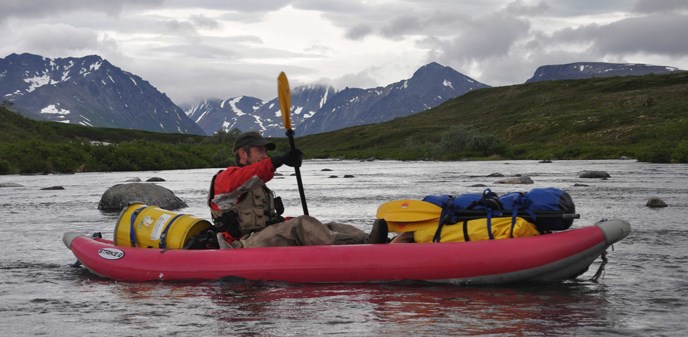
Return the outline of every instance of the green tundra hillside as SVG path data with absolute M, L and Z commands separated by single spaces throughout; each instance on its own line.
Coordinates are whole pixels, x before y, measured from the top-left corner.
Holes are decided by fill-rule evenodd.
M 688 162 L 688 71 L 666 75 L 541 82 L 477 90 L 447 102 L 431 110 L 381 124 L 356 127 L 329 133 L 309 136 L 299 139 L 298 144 L 312 156 L 323 157 L 420 159 L 454 159 L 496 157 L 519 159 L 593 159 L 631 157 L 654 162 Z

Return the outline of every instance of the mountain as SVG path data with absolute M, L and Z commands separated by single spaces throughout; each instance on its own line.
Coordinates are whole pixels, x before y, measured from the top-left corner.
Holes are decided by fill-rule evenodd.
M 418 69 L 410 79 L 400 81 L 387 86 L 370 89 L 347 88 L 339 92 L 311 118 L 303 124 L 303 134 L 312 134 L 335 130 L 347 127 L 368 124 L 379 123 L 406 116 L 433 108 L 450 99 L 457 97 L 474 90 L 490 87 L 458 72 L 449 67 L 443 66 L 433 62 Z
M 319 85 L 300 86 L 292 89 L 292 122 L 299 135 L 314 134 L 359 125 L 383 122 L 430 109 L 450 99 L 477 89 L 490 87 L 466 76 L 452 69 L 433 62 L 418 69 L 411 78 L 382 87 L 368 89 L 348 88 L 338 92 L 331 86 Z M 215 100 L 212 105 L 205 102 L 188 110 L 187 113 L 209 134 L 217 131 L 219 125 L 223 125 L 223 129 L 236 127 L 244 131 L 251 130 L 261 130 L 265 136 L 283 137 L 284 133 L 278 99 L 276 98 L 267 102 L 250 113 L 245 110 L 239 111 L 230 106 L 223 109 L 218 108 L 218 103 L 227 101 Z
M 0 60 L 0 95 L 3 101 L 10 102 L 15 110 L 30 118 L 90 126 L 144 130 L 156 132 L 202 134 L 206 133 L 166 96 L 149 83 L 138 76 L 122 70 L 98 56 L 94 55 L 77 58 L 62 58 L 52 59 L 25 53 L 23 54 L 12 54 Z
M 233 128 L 238 128 L 243 130 L 254 129 L 253 123 L 257 120 L 254 116 L 255 111 L 265 103 L 257 98 L 246 96 L 239 97 L 222 100 L 220 99 L 209 99 L 198 105 L 190 107 L 186 110 L 186 114 L 204 130 L 206 134 L 210 135 L 220 130 L 227 131 Z
M 256 98 L 244 96 L 225 100 L 210 100 L 188 109 L 187 114 L 210 135 L 220 129 L 226 131 L 232 128 L 237 128 L 243 131 L 260 130 L 266 136 L 284 137 L 285 133 L 280 110 L 279 99 L 275 98 L 267 102 L 263 102 Z M 329 98 L 335 94 L 334 88 L 330 86 L 318 85 L 294 87 L 291 91 L 292 112 L 291 119 L 293 125 L 300 125 L 319 111 Z
M 658 66 L 642 64 L 626 64 L 595 62 L 579 62 L 577 63 L 555 65 L 547 65 L 538 67 L 532 77 L 525 82 L 528 83 L 553 80 L 580 79 L 584 79 L 600 77 L 631 76 L 638 76 L 650 74 L 664 74 L 679 71 L 678 67 Z

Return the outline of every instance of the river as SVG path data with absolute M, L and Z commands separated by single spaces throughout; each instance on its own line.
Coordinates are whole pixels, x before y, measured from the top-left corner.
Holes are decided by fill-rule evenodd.
M 101 279 L 80 268 L 71 267 L 76 259 L 61 241 L 64 231 L 100 232 L 111 239 L 118 214 L 100 212 L 96 207 L 103 193 L 112 186 L 132 178 L 162 177 L 166 181 L 157 183 L 173 191 L 190 206 L 178 211 L 209 218 L 205 203 L 208 183 L 216 169 L 139 172 L 85 173 L 68 175 L 0 176 L 0 185 L 17 184 L 22 186 L 0 188 L 0 204 L 3 220 L 0 226 L 0 328 L 5 336 L 72 336 L 89 335 L 132 336 L 309 336 L 331 335 L 352 336 L 585 336 L 589 335 L 650 336 L 682 336 L 688 325 L 688 278 L 688 227 L 683 223 L 688 213 L 688 165 L 650 164 L 627 160 L 539 162 L 535 161 L 459 162 L 425 162 L 306 160 L 301 168 L 309 212 L 323 221 L 332 220 L 356 225 L 368 232 L 378 205 L 386 201 L 407 198 L 419 199 L 429 194 L 456 194 L 482 191 L 481 183 L 499 194 L 539 187 L 560 187 L 570 192 L 581 216 L 573 227 L 587 226 L 602 218 L 620 218 L 631 222 L 633 233 L 610 249 L 605 273 L 597 283 L 590 280 L 600 261 L 577 280 L 545 285 L 537 284 L 482 287 L 433 285 L 413 283 L 308 285 L 233 280 L 181 283 L 125 283 Z M 292 169 L 284 166 L 270 185 L 284 200 L 289 215 L 302 213 Z M 497 178 L 486 177 L 492 173 L 529 175 L 534 185 L 495 185 Z M 606 180 L 577 178 L 582 170 L 607 171 L 612 177 Z M 655 209 L 644 206 L 649 197 L 661 197 L 670 207 Z M 40 190 L 52 186 L 62 186 L 64 190 Z

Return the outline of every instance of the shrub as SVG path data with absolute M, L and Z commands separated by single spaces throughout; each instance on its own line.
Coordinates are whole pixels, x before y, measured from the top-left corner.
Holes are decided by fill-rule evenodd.
M 13 173 L 13 171 L 12 167 L 9 162 L 10 161 L 4 160 L 0 160 L 0 174 L 9 174 Z
M 663 145 L 655 145 L 645 149 L 639 151 L 637 158 L 639 161 L 655 163 L 671 163 L 671 147 L 669 146 Z
M 682 143 L 677 144 L 672 153 L 672 161 L 680 163 L 688 163 L 688 142 L 684 141 L 680 142 Z
M 441 135 L 440 141 L 435 148 L 434 153 L 436 158 L 440 159 L 447 158 L 458 158 L 461 156 L 480 156 L 485 157 L 495 155 L 500 155 L 506 153 L 506 145 L 495 135 L 482 132 L 475 128 L 463 125 L 453 126 Z

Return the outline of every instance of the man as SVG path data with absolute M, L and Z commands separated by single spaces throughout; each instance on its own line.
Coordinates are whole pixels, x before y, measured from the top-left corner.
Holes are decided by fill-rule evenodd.
M 282 165 L 301 167 L 302 153 L 297 149 L 292 149 L 283 155 L 269 157 L 267 152 L 276 148 L 275 144 L 265 139 L 257 132 L 247 132 L 238 136 L 233 147 L 236 166 L 231 166 L 217 173 L 212 179 L 208 201 L 215 226 L 221 231 L 218 235 L 218 242 L 221 248 L 241 248 L 277 246 L 326 245 L 374 243 L 387 243 L 387 227 L 383 221 L 376 221 L 370 236 L 354 226 L 330 222 L 325 224 L 310 216 L 301 216 L 287 220 L 282 217 L 283 207 L 281 201 L 265 184 L 273 178 L 275 170 Z

